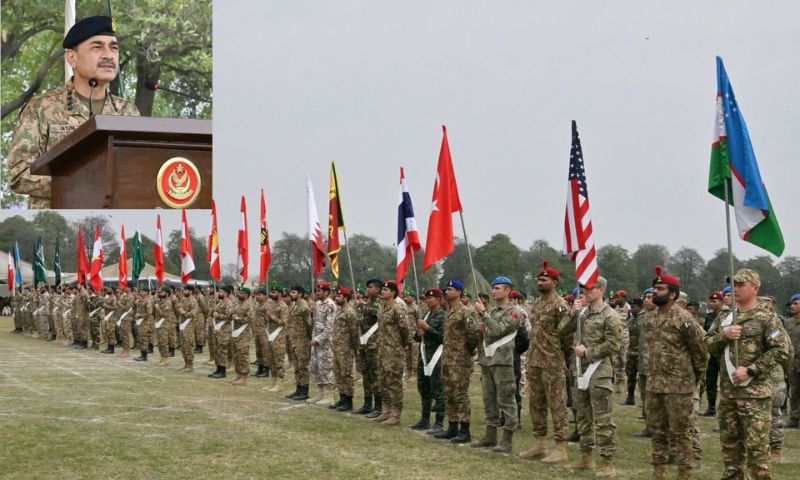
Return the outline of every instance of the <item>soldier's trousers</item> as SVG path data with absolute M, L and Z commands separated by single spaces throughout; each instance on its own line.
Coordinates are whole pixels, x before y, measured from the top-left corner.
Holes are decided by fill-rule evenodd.
M 350 345 L 344 345 L 334 350 L 333 372 L 339 394 L 344 395 L 352 396 L 354 392 L 353 365 L 355 357 L 355 352 Z
M 800 420 L 800 370 L 793 368 L 788 377 L 788 381 L 790 389 L 789 416 L 791 420 Z
M 253 336 L 255 340 L 255 349 L 256 361 L 259 366 L 268 367 L 268 361 L 267 348 L 268 341 L 265 324 L 256 317 L 253 324 L 254 332 Z
M 204 346 L 206 343 L 205 335 L 206 329 L 206 321 L 204 315 L 199 314 L 192 320 L 191 325 L 193 326 L 194 340 L 196 346 Z
M 89 341 L 89 321 L 86 315 L 81 315 L 77 317 L 77 326 L 76 339 L 83 341 Z
M 709 408 L 716 408 L 718 390 L 718 386 L 720 366 L 720 356 L 710 356 L 708 362 L 706 373 L 705 382 L 706 395 L 707 399 L 707 404 Z
M 614 383 L 618 382 L 625 378 L 627 353 L 629 345 L 629 332 L 627 328 L 623 326 L 622 332 L 622 336 L 620 344 L 620 348 L 618 352 L 612 354 L 611 358 L 614 375 Z
M 782 416 L 782 408 L 786 400 L 787 386 L 784 380 L 773 385 L 772 393 L 771 414 L 771 420 L 769 438 L 769 444 L 770 450 L 782 448 L 784 440 L 784 424 Z
M 646 397 L 646 393 L 647 375 L 639 373 L 638 378 L 640 396 L 640 399 L 642 407 L 642 414 L 646 422 L 647 416 Z
M 330 342 L 326 341 L 315 347 L 311 347 L 311 355 L 309 368 L 310 372 L 314 377 L 314 380 L 317 385 L 331 385 L 334 383 L 333 366 L 333 350 Z
M 718 411 L 722 457 L 725 467 L 725 471 L 722 477 L 723 480 L 747 478 L 748 473 L 752 480 L 772 479 L 769 468 L 768 437 L 772 399 L 770 397 L 754 399 L 729 399 L 723 395 L 720 399 Z
M 23 327 L 22 316 L 19 311 L 15 311 L 15 312 L 13 316 L 15 329 L 22 329 Z M 21 307 L 17 307 L 17 310 L 20 308 Z
M 195 320 L 193 319 L 180 331 L 181 337 L 181 352 L 184 360 L 187 365 L 193 366 L 195 342 L 195 330 L 194 326 Z
M 214 359 L 216 356 L 216 337 L 213 326 L 214 324 L 213 320 L 209 319 L 207 321 L 208 324 L 206 328 L 207 330 L 207 341 L 209 357 L 210 359 Z
M 403 383 L 404 361 L 404 353 L 379 355 L 378 362 L 378 374 L 379 390 L 383 400 L 382 407 L 384 411 L 390 410 L 398 413 L 402 411 L 403 405 Z
M 231 337 L 232 331 L 230 325 L 224 325 L 217 331 L 215 331 L 215 343 L 216 341 L 214 360 L 216 365 L 227 367 L 230 359 L 229 355 L 231 342 Z
M 310 339 L 305 337 L 297 339 L 292 339 L 291 344 L 292 349 L 293 365 L 295 380 L 298 385 L 308 385 L 310 380 L 309 365 L 311 350 L 309 346 Z
M 49 315 L 37 315 L 36 320 L 37 318 L 37 331 L 41 336 L 45 336 L 49 331 Z
M 147 351 L 151 342 L 152 329 L 151 321 L 145 319 L 137 328 L 138 332 L 137 345 L 138 350 L 143 351 Z
M 63 327 L 64 329 L 64 335 L 65 339 L 70 341 L 75 340 L 74 331 L 75 331 L 74 324 L 74 317 L 71 315 L 64 317 Z
M 273 377 L 284 378 L 285 372 L 284 363 L 286 354 L 285 349 L 286 342 L 285 341 L 283 332 L 281 332 L 274 340 L 273 342 L 267 342 L 266 349 L 266 357 L 267 361 L 266 366 L 270 369 L 270 373 Z
M 692 441 L 690 431 L 693 425 L 693 394 L 647 392 L 646 402 L 649 414 L 646 421 L 648 427 L 652 433 L 652 455 L 651 461 L 653 465 L 667 464 L 671 445 L 674 450 L 675 461 L 678 465 L 691 468 L 692 464 Z
M 628 356 L 626 364 L 627 388 L 627 396 L 633 399 L 635 395 L 636 384 L 638 377 L 638 357 Z
M 245 328 L 238 337 L 232 339 L 234 350 L 234 360 L 235 370 L 237 374 L 245 377 L 249 375 L 250 369 L 249 350 L 252 339 L 251 328 Z
M 410 377 L 415 373 L 414 365 L 414 361 L 418 356 L 419 344 L 413 341 L 404 349 L 405 359 L 405 373 L 406 379 Z
M 55 334 L 56 331 L 55 326 L 54 314 L 52 314 L 48 316 L 48 329 L 49 333 Z
M 581 390 L 577 388 L 574 391 L 574 402 L 577 416 L 576 421 L 577 428 L 580 434 L 580 451 L 590 451 L 596 446 L 600 451 L 600 455 L 604 457 L 613 457 L 616 450 L 616 438 L 615 434 L 616 426 L 612 419 L 612 405 L 611 400 L 612 392 L 609 388 L 590 386 L 587 390 Z
M 568 416 L 565 400 L 566 394 L 566 387 L 565 370 L 561 368 L 545 368 L 528 366 L 527 370 L 529 390 L 529 406 L 533 428 L 534 437 L 542 437 L 547 435 L 548 426 L 547 422 L 549 410 L 552 417 L 554 436 L 555 441 L 566 441 Z
M 101 319 L 99 315 L 100 314 L 96 314 L 90 318 L 90 328 L 91 340 L 93 345 L 99 345 L 100 341 L 100 331 Z
M 467 364 L 459 364 L 455 363 L 451 364 L 444 363 L 442 366 L 442 382 L 445 405 L 445 413 L 449 422 L 469 422 L 471 417 L 471 409 L 469 395 L 468 395 L 471 371 L 471 365 Z
M 22 315 L 22 325 L 25 332 L 26 333 L 31 333 L 33 328 L 32 321 L 32 316 L 30 312 L 29 311 L 25 311 Z
M 359 351 L 362 379 L 362 383 L 365 399 L 369 399 L 373 396 L 380 396 L 377 383 L 378 359 L 378 349 L 373 347 L 371 348 L 361 348 Z
M 104 320 L 104 334 L 106 343 L 113 346 L 116 342 L 116 336 L 115 332 L 116 326 L 116 320 L 114 315 L 112 314 L 108 320 Z
M 170 321 L 168 327 L 169 327 L 168 334 L 169 344 L 169 348 L 175 349 L 178 348 L 178 339 L 179 325 L 177 319 Z M 165 325 L 168 323 L 165 321 Z
M 519 422 L 516 398 L 516 382 L 513 365 L 504 365 L 481 366 L 481 385 L 487 426 L 500 427 L 501 412 L 504 419 L 503 428 L 513 432 L 517 427 Z
M 63 312 L 58 311 L 58 313 L 53 315 L 54 319 L 54 329 L 56 336 L 56 340 L 62 340 L 65 338 L 64 323 L 64 319 Z
M 156 328 L 157 339 L 158 345 L 159 353 L 162 358 L 169 358 L 169 333 L 168 335 L 169 325 L 165 319 L 160 328 Z
M 445 410 L 442 388 L 441 375 L 441 363 L 437 363 L 430 376 L 425 376 L 424 371 L 424 367 L 420 358 L 417 365 L 417 387 L 421 398 L 422 414 L 424 418 L 432 412 L 438 414 L 443 414 Z

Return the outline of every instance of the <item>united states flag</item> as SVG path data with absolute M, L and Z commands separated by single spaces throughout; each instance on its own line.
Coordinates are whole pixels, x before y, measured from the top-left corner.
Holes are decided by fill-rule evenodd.
M 587 288 L 592 288 L 599 274 L 596 251 L 592 236 L 592 225 L 589 206 L 588 192 L 582 152 L 576 122 L 572 120 L 572 143 L 570 155 L 570 161 L 564 230 L 564 244 L 563 251 L 564 255 L 571 255 L 576 267 L 576 277 L 579 283 Z

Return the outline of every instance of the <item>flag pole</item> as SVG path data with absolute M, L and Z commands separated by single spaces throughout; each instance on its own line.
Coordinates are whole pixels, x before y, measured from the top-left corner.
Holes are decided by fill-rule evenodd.
M 416 265 L 414 255 L 413 249 L 412 247 L 411 251 L 412 271 L 413 269 L 414 280 L 416 289 L 415 290 L 417 302 L 420 303 L 420 292 L 418 280 L 417 273 Z
M 465 226 L 463 214 L 463 210 L 459 210 L 459 212 L 466 248 L 474 284 L 476 298 L 479 292 L 475 270 L 472 258 L 466 231 Z
M 349 248 L 349 243 L 346 232 L 346 228 L 342 228 L 345 244 L 345 248 L 348 259 L 349 272 L 351 280 L 351 287 L 355 290 L 354 272 L 353 269 L 351 256 Z M 338 191 L 337 194 L 338 196 Z
M 724 189 L 726 221 L 727 247 L 729 260 L 731 295 L 731 304 L 732 325 L 736 325 L 736 301 L 735 292 L 733 286 L 734 270 L 734 266 L 732 246 L 731 223 L 730 215 L 729 194 L 728 179 L 723 180 Z M 739 365 L 739 342 L 737 339 L 734 343 L 734 362 L 737 368 Z

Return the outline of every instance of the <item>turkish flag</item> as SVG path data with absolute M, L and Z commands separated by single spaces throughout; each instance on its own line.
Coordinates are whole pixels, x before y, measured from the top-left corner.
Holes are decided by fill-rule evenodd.
M 437 173 L 432 197 L 431 214 L 430 212 L 423 267 L 426 272 L 433 264 L 452 253 L 454 246 L 452 213 L 461 211 L 462 207 L 460 201 L 447 137 L 446 126 L 442 125 L 443 136 L 437 169 Z
M 96 226 L 93 245 L 89 276 L 89 283 L 95 291 L 99 291 L 103 288 L 102 268 L 103 260 L 102 243 L 99 232 L 99 226 Z
M 86 276 L 89 271 L 89 262 L 87 256 L 82 234 L 82 232 L 79 227 L 78 230 L 77 248 L 78 250 L 77 283 L 84 286 L 86 281 Z
M 118 265 L 119 265 L 119 276 L 118 274 L 119 286 L 122 288 L 127 288 L 128 283 L 127 282 L 128 269 L 127 266 L 127 257 L 125 241 L 125 235 L 124 224 L 121 228 L 121 246 Z
M 160 220 L 160 215 L 157 215 L 157 224 L 156 235 L 154 245 L 154 252 L 155 274 L 159 284 L 163 285 L 164 281 L 163 247 L 162 232 Z
M 241 198 L 240 208 L 241 220 L 240 228 L 238 232 L 237 249 L 238 247 L 237 268 L 240 275 L 242 283 L 243 284 L 247 283 L 248 273 L 248 234 L 245 197 L 244 194 Z

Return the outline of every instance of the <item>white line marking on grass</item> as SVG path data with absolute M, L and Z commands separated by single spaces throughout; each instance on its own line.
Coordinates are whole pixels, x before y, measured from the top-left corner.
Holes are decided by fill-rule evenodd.
M 47 394 L 18 379 L 18 378 L 11 374 L 7 372 L 0 370 L 0 374 L 4 375 L 17 385 L 28 390 L 33 393 L 40 396 L 47 396 Z

